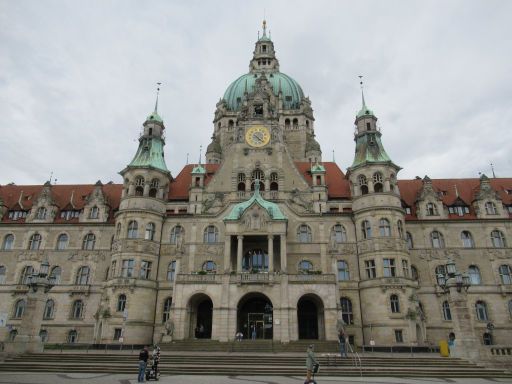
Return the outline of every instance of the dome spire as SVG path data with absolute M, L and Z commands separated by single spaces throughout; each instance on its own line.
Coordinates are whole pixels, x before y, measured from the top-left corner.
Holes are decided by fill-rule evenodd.
M 264 18 L 262 25 L 263 30 L 263 34 L 262 37 L 266 37 L 266 21 Z
M 161 82 L 157 82 L 156 99 L 154 112 L 157 113 L 158 113 L 158 107 L 159 95 L 160 87 L 162 83 Z
M 357 117 L 355 118 L 359 118 L 363 116 L 374 116 L 374 115 L 373 111 L 368 108 L 365 101 L 364 92 L 364 84 L 362 79 L 364 75 L 359 75 L 360 82 L 361 94 L 362 105 L 361 110 L 357 113 Z

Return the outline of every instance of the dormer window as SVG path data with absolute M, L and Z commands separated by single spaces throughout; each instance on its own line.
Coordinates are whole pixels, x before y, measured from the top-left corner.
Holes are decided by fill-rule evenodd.
M 491 215 L 496 215 L 497 213 L 496 205 L 492 202 L 486 202 L 485 205 L 486 214 Z
M 47 211 L 48 210 L 44 207 L 39 207 L 36 214 L 36 219 L 41 220 L 42 220 L 46 219 Z
M 455 214 L 459 216 L 463 216 L 465 214 L 469 214 L 469 207 L 467 206 L 452 206 L 448 208 L 450 214 Z
M 432 203 L 427 203 L 426 207 L 427 215 L 428 216 L 436 216 L 438 215 L 436 206 Z
M 61 213 L 60 217 L 63 219 L 68 220 L 79 217 L 80 211 L 78 210 L 62 210 Z
M 21 218 L 26 218 L 27 214 L 27 212 L 26 211 L 18 210 L 12 210 L 11 212 L 10 210 L 8 216 L 10 220 L 17 220 Z
M 90 219 L 98 219 L 99 215 L 99 208 L 96 206 L 95 206 L 91 208 L 89 216 Z

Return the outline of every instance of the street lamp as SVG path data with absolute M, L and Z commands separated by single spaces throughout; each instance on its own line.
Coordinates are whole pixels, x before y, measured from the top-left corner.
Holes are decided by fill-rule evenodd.
M 51 276 L 48 278 L 49 270 L 49 264 L 47 260 L 41 262 L 39 270 L 37 273 L 33 273 L 32 275 L 28 277 L 27 285 L 32 292 L 37 292 L 39 288 L 43 288 L 46 294 L 55 284 L 55 278 Z
M 445 293 L 449 292 L 450 287 L 455 287 L 459 293 L 464 289 L 466 293 L 471 285 L 471 281 L 469 276 L 467 272 L 461 273 L 457 271 L 455 262 L 453 260 L 449 259 L 444 268 L 445 273 L 439 273 L 437 276 L 437 281 L 438 285 L 442 288 Z

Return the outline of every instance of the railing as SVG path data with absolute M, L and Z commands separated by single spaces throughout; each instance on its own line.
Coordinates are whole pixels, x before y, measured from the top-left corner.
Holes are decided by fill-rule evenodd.
M 230 276 L 230 283 L 237 283 L 241 284 L 248 283 L 260 283 L 267 284 L 276 282 L 279 278 L 277 277 L 279 276 L 272 273 L 241 273 L 234 275 Z
M 246 194 L 245 191 L 238 191 L 237 193 L 237 197 L 240 199 L 244 199 Z
M 298 274 L 296 275 L 288 275 L 288 279 L 290 283 L 336 283 L 336 276 L 333 274 Z
M 362 377 L 362 371 L 363 371 L 361 358 L 360 357 L 358 353 L 352 348 L 351 344 L 347 341 L 345 343 L 345 350 L 349 351 L 352 357 L 352 360 L 354 368 L 359 368 L 360 373 L 360 377 Z
M 512 359 L 512 347 L 510 346 L 490 346 L 489 349 L 491 355 L 494 356 L 504 356 L 511 357 Z
M 61 353 L 66 350 L 85 351 L 85 353 L 89 353 L 91 351 L 96 353 L 102 351 L 106 353 L 110 351 L 125 351 L 133 353 L 138 353 L 138 351 L 144 347 L 144 344 L 125 344 L 121 343 L 103 344 L 72 343 L 66 343 L 54 344 L 44 343 L 44 350 L 53 352 L 60 351 Z
M 222 278 L 222 276 L 221 275 L 211 274 L 178 274 L 175 280 L 179 283 L 220 283 Z

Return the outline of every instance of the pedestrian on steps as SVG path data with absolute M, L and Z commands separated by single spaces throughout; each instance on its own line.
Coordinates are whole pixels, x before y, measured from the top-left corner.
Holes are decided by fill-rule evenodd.
M 307 373 L 305 384 L 309 383 L 314 382 L 311 377 L 313 372 L 314 368 L 315 365 L 319 365 L 318 361 L 316 359 L 314 352 L 314 345 L 312 344 L 308 346 L 307 351 L 306 363 Z
M 139 367 L 138 378 L 138 382 L 144 382 L 146 368 L 149 355 L 147 346 L 144 346 L 142 350 L 140 351 L 139 356 Z
M 340 352 L 340 357 L 343 358 L 347 358 L 346 343 L 346 336 L 342 328 L 340 331 L 338 337 Z

